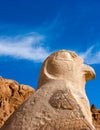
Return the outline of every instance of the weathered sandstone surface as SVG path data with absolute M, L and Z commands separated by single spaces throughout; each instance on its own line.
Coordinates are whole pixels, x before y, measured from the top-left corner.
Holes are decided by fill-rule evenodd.
M 34 94 L 24 103 L 13 113 L 1 129 L 2 130 L 95 130 L 94 126 L 92 122 L 92 115 L 90 109 L 90 105 L 87 97 L 85 91 L 85 85 L 87 81 L 92 79 L 95 78 L 95 73 L 93 69 L 89 66 L 84 64 L 83 60 L 75 53 L 71 51 L 62 50 L 57 52 L 56 52 L 49 56 L 45 61 L 41 69 L 38 85 L 38 88 Z
M 96 130 L 100 130 L 100 110 L 97 109 L 95 105 L 92 105 L 91 109 L 92 113 L 93 123 L 96 129 Z
M 17 81 L 2 78 L 1 76 L 0 79 L 0 127 L 3 126 L 3 125 L 10 115 L 22 104 L 25 100 L 29 98 L 29 96 L 33 94 L 34 93 L 34 89 L 30 87 L 25 85 L 21 85 L 16 82 Z

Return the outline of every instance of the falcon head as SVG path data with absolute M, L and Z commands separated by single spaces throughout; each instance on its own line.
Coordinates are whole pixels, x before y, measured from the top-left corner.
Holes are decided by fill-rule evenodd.
M 38 88 L 50 80 L 61 79 L 69 81 L 68 80 L 79 83 L 81 83 L 82 80 L 85 84 L 87 80 L 91 80 L 91 79 L 95 78 L 95 72 L 92 67 L 89 66 L 85 64 L 84 63 L 83 59 L 80 57 L 74 52 L 66 50 L 61 50 L 59 51 L 58 51 L 52 54 L 45 60 L 41 69 L 38 85 Z

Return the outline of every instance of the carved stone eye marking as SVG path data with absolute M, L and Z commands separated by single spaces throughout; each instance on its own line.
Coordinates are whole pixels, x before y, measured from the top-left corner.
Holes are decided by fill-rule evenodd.
M 51 96 L 51 97 L 49 101 L 50 105 L 55 108 L 60 109 L 64 109 L 73 110 L 75 106 L 76 102 L 70 91 L 58 90 Z

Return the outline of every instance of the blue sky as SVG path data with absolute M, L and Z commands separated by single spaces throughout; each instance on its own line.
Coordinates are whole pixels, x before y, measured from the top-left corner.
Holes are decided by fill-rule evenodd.
M 72 50 L 76 52 L 85 59 L 85 63 L 91 65 L 95 69 L 96 73 L 96 79 L 88 82 L 86 86 L 86 90 L 91 104 L 95 103 L 97 107 L 100 108 L 100 89 L 99 85 L 100 79 L 99 81 L 100 73 L 100 1 L 98 0 L 58 0 L 4 0 L 0 0 L 0 75 L 6 78 L 10 78 L 16 80 L 20 83 L 27 84 L 32 86 L 36 89 L 39 74 L 42 63 L 47 56 L 53 52 L 57 50 L 62 49 Z

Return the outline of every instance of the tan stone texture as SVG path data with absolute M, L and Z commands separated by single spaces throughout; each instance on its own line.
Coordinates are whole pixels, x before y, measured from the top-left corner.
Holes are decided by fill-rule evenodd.
M 92 105 L 91 109 L 92 113 L 93 123 L 96 129 L 96 130 L 100 130 L 100 110 L 97 109 L 95 105 Z
M 56 52 L 49 56 L 45 61 L 41 69 L 38 85 L 38 88 L 34 94 L 22 105 L 14 112 L 5 124 L 1 129 L 2 130 L 95 130 L 95 129 L 92 123 L 92 115 L 91 115 L 89 102 L 85 92 L 85 87 L 86 81 L 94 78 L 95 74 L 94 70 L 90 67 L 84 64 L 82 59 L 75 53 L 71 51 L 62 50 L 57 52 Z
M 22 104 L 25 100 L 29 98 L 29 96 L 33 94 L 34 90 L 34 89 L 30 87 L 25 85 L 21 85 L 16 82 L 17 81 L 2 78 L 1 76 L 0 79 L 0 127 L 3 126 L 3 125 L 10 115 Z

